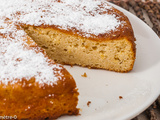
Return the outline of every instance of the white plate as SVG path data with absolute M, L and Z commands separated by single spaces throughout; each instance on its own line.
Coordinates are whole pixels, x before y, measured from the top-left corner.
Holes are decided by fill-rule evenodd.
M 152 104 L 160 94 L 160 40 L 158 36 L 142 21 L 135 16 L 123 9 L 119 7 L 115 6 L 117 9 L 121 10 L 124 14 L 128 16 L 133 27 L 136 38 L 137 50 L 136 60 L 134 68 L 131 72 L 127 73 L 119 73 L 103 70 L 90 69 L 81 67 L 73 66 L 75 67 L 65 66 L 67 70 L 72 74 L 75 79 L 80 93 L 79 100 L 78 108 L 82 108 L 79 116 L 64 116 L 59 118 L 58 120 L 127 120 L 133 118 L 139 114 Z M 85 71 L 88 77 L 85 78 L 81 76 Z M 89 108 L 87 105 L 87 101 L 91 101 Z M 119 95 L 123 97 L 123 99 L 119 99 Z

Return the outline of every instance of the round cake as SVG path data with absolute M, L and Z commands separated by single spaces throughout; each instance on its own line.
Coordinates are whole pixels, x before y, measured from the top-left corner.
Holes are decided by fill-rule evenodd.
M 73 78 L 64 67 L 55 63 L 55 62 L 65 64 L 85 66 L 91 68 L 97 68 L 120 72 L 127 72 L 133 69 L 136 54 L 135 39 L 131 24 L 128 19 L 124 14 L 108 4 L 105 0 L 46 0 L 6 0 L 8 1 L 0 0 L 0 71 L 0 108 L 1 106 L 0 115 L 12 116 L 17 115 L 17 119 L 54 119 L 64 114 L 73 115 L 79 114 L 79 110 L 76 108 L 78 101 L 78 94 L 76 84 Z

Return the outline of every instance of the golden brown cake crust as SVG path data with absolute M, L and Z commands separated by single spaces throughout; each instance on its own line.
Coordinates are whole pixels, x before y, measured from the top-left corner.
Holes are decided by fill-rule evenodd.
M 35 83 L 34 78 L 30 79 L 29 81 L 24 79 L 22 81 L 15 84 L 6 86 L 6 89 L 1 83 L 0 87 L 0 91 L 1 93 L 0 98 L 0 102 L 1 110 L 0 111 L 1 115 L 13 116 L 16 115 L 18 119 L 29 119 L 36 120 L 48 118 L 53 119 L 65 114 L 72 115 L 72 114 L 76 115 L 80 112 L 79 111 L 76 107 L 78 100 L 77 95 L 78 97 L 78 94 L 75 83 L 73 79 L 68 73 L 66 70 L 63 70 L 65 75 L 63 81 L 59 81 L 57 85 L 51 86 L 46 85 L 43 87 L 39 87 L 39 85 Z

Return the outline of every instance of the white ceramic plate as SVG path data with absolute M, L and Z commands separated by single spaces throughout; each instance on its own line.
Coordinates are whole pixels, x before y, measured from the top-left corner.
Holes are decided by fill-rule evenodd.
M 80 93 L 79 100 L 78 108 L 82 108 L 79 116 L 64 116 L 59 118 L 58 120 L 127 120 L 132 118 L 136 116 L 146 109 L 150 105 L 156 100 L 160 93 L 160 40 L 156 34 L 142 21 L 135 16 L 123 9 L 119 7 L 115 6 L 117 9 L 121 10 L 124 14 L 128 16 L 133 27 L 136 38 L 137 50 L 136 60 L 134 68 L 131 72 L 127 73 L 119 73 L 103 70 L 90 69 L 81 67 L 73 66 L 75 67 L 65 66 L 67 70 L 72 74 L 75 79 Z M 87 73 L 87 77 L 85 78 L 81 76 L 85 72 Z M 87 101 L 91 101 L 89 108 L 87 105 Z M 123 97 L 123 99 L 119 99 L 119 95 Z

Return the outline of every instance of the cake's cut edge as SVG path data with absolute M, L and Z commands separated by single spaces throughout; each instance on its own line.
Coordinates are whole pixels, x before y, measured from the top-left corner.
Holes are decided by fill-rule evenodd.
M 104 39 L 101 41 L 88 38 L 80 36 L 81 35 L 74 34 L 71 32 L 59 30 L 52 28 L 46 28 L 35 26 L 31 26 L 25 25 L 23 27 L 27 34 L 32 37 L 33 41 L 34 39 L 38 45 L 45 49 L 50 58 L 51 58 L 57 62 L 63 64 L 67 64 L 85 66 L 91 68 L 98 68 L 105 69 L 118 72 L 128 72 L 132 70 L 133 69 L 136 53 L 136 49 L 135 40 L 134 36 L 125 36 L 121 37 L 117 36 L 117 38 L 111 39 Z M 126 68 L 125 67 L 124 65 L 119 65 L 118 69 L 113 69 L 113 68 L 119 61 L 119 64 L 126 63 L 127 63 L 127 69 L 122 69 L 122 67 Z M 105 63 L 108 59 L 109 63 Z M 129 64 L 125 61 L 129 60 Z M 98 65 L 100 62 L 100 66 Z

